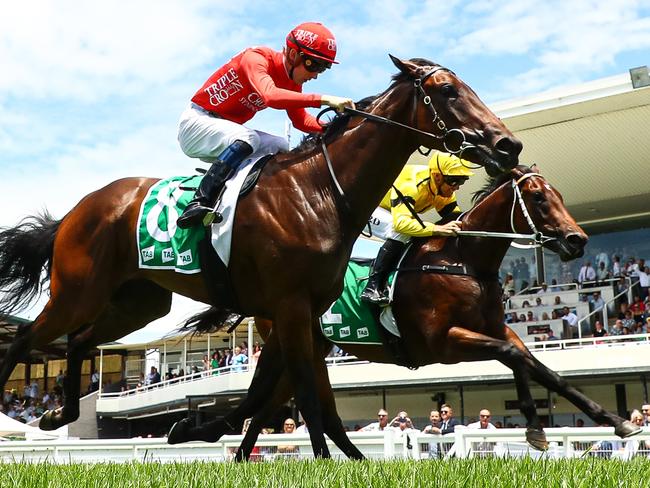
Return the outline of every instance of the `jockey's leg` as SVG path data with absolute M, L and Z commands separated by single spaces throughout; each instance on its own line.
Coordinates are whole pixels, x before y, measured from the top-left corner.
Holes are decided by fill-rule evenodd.
M 388 277 L 395 264 L 401 255 L 405 247 L 405 243 L 394 239 L 387 239 L 380 249 L 371 269 L 367 284 L 361 295 L 361 299 L 366 302 L 372 303 L 377 305 L 388 304 L 389 300 L 389 295 L 387 287 L 387 283 Z
M 205 216 L 213 210 L 213 206 L 218 196 L 219 192 L 225 183 L 235 172 L 241 162 L 253 152 L 253 147 L 245 141 L 236 140 L 223 151 L 212 164 L 202 179 L 200 184 L 195 193 L 193 198 L 177 221 L 178 227 L 185 229 L 200 224 Z

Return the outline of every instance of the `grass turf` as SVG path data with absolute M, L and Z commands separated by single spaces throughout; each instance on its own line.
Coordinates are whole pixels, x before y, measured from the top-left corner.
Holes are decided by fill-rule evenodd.
M 7 463 L 0 466 L 0 487 L 58 488 L 75 487 L 208 487 L 212 488 L 241 487 L 316 487 L 320 488 L 353 487 L 532 487 L 536 488 L 579 487 L 589 488 L 612 487 L 650 487 L 650 459 L 639 458 L 626 462 L 594 458 L 574 460 L 549 460 L 537 461 L 525 459 L 481 459 L 438 461 L 365 461 L 361 462 L 324 460 L 312 461 L 285 461 L 243 464 L 202 462 L 186 463 L 71 464 L 67 465 Z

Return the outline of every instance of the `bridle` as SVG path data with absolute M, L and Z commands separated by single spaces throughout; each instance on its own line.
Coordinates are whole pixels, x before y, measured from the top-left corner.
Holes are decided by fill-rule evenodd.
M 441 140 L 446 152 L 456 155 L 460 157 L 465 150 L 475 147 L 473 144 L 467 142 L 465 134 L 459 129 L 448 129 L 445 123 L 439 115 L 432 102 L 431 98 L 426 92 L 423 87 L 426 80 L 438 72 L 445 71 L 455 75 L 453 71 L 447 68 L 440 66 L 436 66 L 419 78 L 413 80 L 414 92 L 414 106 L 417 107 L 418 99 L 421 98 L 423 103 L 427 106 L 432 116 L 432 125 L 439 130 L 442 134 L 436 134 L 422 130 L 417 128 L 417 122 L 410 125 L 405 124 L 380 116 L 359 110 L 345 107 L 345 112 L 366 118 L 366 119 L 402 128 L 421 135 Z M 456 149 L 450 147 L 448 143 L 449 137 L 455 134 L 459 134 L 461 141 Z M 417 110 L 413 110 L 415 118 L 417 115 Z
M 540 174 L 532 172 L 524 174 L 516 180 L 511 180 L 511 185 L 513 189 L 513 200 L 510 215 L 510 224 L 512 232 L 508 233 L 484 231 L 462 231 L 457 232 L 457 236 L 499 238 L 514 239 L 525 239 L 534 242 L 534 244 L 521 244 L 511 243 L 512 246 L 524 249 L 528 249 L 540 247 L 551 241 L 557 240 L 557 238 L 547 236 L 538 230 L 530 215 L 523 198 L 520 188 L 520 184 L 529 178 L 534 177 L 544 178 Z M 515 210 L 518 204 L 527 223 L 529 228 L 533 232 L 530 234 L 518 233 L 515 227 L 514 218 Z
M 417 104 L 420 97 L 431 113 L 433 126 L 439 130 L 442 134 L 436 134 L 418 129 L 416 120 L 411 126 L 387 118 L 359 110 L 346 107 L 343 111 L 350 114 L 359 116 L 372 121 L 406 129 L 414 133 L 442 141 L 443 146 L 448 153 L 456 155 L 460 158 L 465 150 L 476 147 L 472 144 L 467 142 L 465 134 L 459 129 L 453 128 L 449 130 L 433 105 L 431 98 L 426 92 L 423 87 L 426 80 L 438 72 L 445 71 L 455 75 L 450 69 L 437 65 L 418 78 L 413 81 L 414 90 L 414 104 L 413 117 L 417 118 Z M 344 208 L 349 212 L 350 208 L 343 190 L 336 177 L 324 139 L 321 137 L 321 145 L 323 153 L 329 172 Z M 449 147 L 448 141 L 450 136 L 457 137 L 456 133 L 460 135 L 461 141 L 456 149 Z M 335 109 L 327 108 L 318 113 L 317 120 L 326 113 Z

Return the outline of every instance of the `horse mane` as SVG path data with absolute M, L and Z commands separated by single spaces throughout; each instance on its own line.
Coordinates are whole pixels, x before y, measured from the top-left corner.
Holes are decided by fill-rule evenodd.
M 325 143 L 329 143 L 337 138 L 345 132 L 352 114 L 344 113 L 335 115 L 335 117 L 327 124 L 323 135 L 314 133 L 305 135 L 299 144 L 290 152 L 293 156 L 309 152 L 318 146 L 323 139 Z M 364 98 L 355 103 L 357 110 L 366 110 L 379 98 L 396 87 L 404 82 L 412 79 L 408 74 L 400 71 L 391 77 L 392 82 L 388 88 L 378 95 L 370 96 Z M 440 65 L 424 58 L 411 58 L 410 62 L 423 67 L 436 67 Z
M 512 170 L 505 173 L 501 173 L 495 177 L 489 177 L 485 185 L 479 190 L 474 193 L 471 200 L 474 206 L 475 206 L 503 184 L 508 181 L 522 174 L 530 173 L 534 171 L 529 167 L 524 165 L 519 165 Z

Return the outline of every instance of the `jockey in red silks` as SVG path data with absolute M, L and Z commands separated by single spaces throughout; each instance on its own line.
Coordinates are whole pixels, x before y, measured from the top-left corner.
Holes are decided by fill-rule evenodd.
M 288 150 L 288 142 L 283 138 L 242 126 L 258 112 L 266 108 L 284 109 L 295 127 L 303 132 L 318 133 L 323 131 L 315 117 L 307 113 L 305 108 L 326 105 L 341 111 L 346 107 L 355 108 L 352 99 L 335 96 L 302 93 L 302 85 L 330 68 L 336 58 L 336 42 L 332 33 L 320 23 L 309 22 L 298 25 L 287 35 L 285 48 L 280 52 L 264 47 L 251 47 L 238 54 L 213 74 L 195 94 L 180 119 L 178 139 L 185 155 L 211 163 L 192 200 L 177 221 L 178 227 L 187 228 L 203 222 L 207 225 L 211 224 L 213 206 L 224 184 L 235 172 L 241 162 L 253 153 L 265 154 Z

